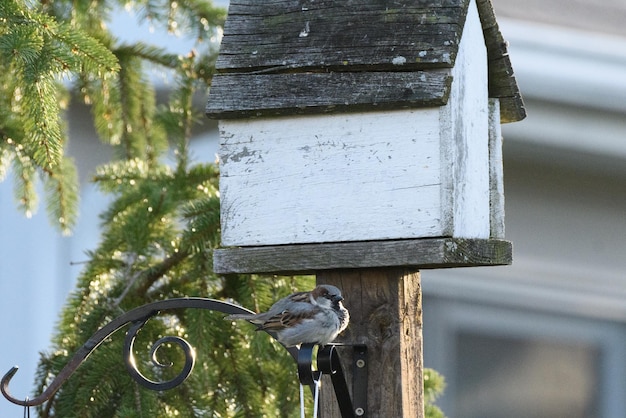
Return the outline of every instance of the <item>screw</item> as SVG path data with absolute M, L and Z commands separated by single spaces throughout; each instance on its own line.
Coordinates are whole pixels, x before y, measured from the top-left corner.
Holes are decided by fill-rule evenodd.
M 356 408 L 355 410 L 355 414 L 358 416 L 363 416 L 365 412 L 363 408 Z
M 356 366 L 360 368 L 366 367 L 365 366 L 365 361 L 362 359 L 358 359 L 356 362 Z

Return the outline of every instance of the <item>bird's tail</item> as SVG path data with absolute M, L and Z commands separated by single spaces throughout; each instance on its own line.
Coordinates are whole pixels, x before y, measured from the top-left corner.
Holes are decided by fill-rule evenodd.
M 253 319 L 254 315 L 255 314 L 232 314 L 227 316 L 223 319 L 228 320 L 249 320 Z

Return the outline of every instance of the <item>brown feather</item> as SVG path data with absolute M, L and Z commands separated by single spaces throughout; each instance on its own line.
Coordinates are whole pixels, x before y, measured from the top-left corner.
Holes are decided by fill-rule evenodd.
M 277 315 L 273 316 L 260 325 L 260 329 L 265 330 L 278 331 L 285 328 L 291 327 L 301 322 L 307 315 L 304 314 L 296 315 L 288 311 L 284 311 Z

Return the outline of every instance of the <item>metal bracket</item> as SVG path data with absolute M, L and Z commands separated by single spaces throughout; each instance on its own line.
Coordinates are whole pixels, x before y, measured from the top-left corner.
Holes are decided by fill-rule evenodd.
M 311 344 L 303 344 L 298 351 L 298 374 L 301 384 L 311 386 L 312 391 L 314 382 L 320 378 L 322 374 L 330 375 L 331 380 L 342 418 L 359 418 L 367 416 L 367 347 L 363 345 L 353 345 L 353 396 L 351 398 L 340 357 L 336 349 L 338 345 L 332 344 L 320 347 L 317 353 L 317 369 L 313 369 L 313 350 L 315 346 Z
M 353 353 L 353 377 L 352 381 L 353 387 L 353 404 L 356 417 L 367 418 L 367 399 L 368 377 L 368 369 L 367 346 L 363 345 L 355 345 Z

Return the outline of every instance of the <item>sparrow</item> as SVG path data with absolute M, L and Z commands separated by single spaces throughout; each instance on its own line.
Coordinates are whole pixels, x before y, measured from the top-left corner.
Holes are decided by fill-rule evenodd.
M 306 343 L 325 345 L 333 341 L 347 326 L 349 322 L 349 313 L 342 303 L 343 298 L 339 289 L 331 285 L 320 285 L 308 292 L 297 292 L 275 302 L 267 312 L 255 314 L 235 314 L 227 316 L 226 320 L 246 320 L 257 326 L 259 330 L 264 330 L 275 335 L 277 340 L 286 347 L 291 347 Z

